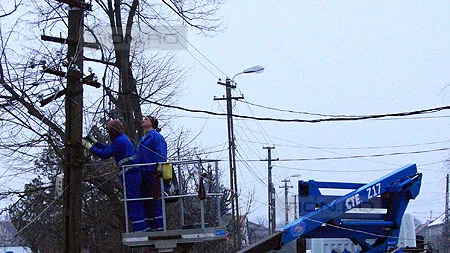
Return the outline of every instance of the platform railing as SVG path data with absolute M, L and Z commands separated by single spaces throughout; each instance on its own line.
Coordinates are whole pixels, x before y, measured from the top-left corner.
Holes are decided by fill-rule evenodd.
M 152 197 L 147 197 L 128 199 L 126 195 L 126 178 L 125 174 L 129 169 L 133 168 L 153 165 L 157 165 L 158 171 L 163 172 L 163 164 L 169 164 L 176 165 L 178 170 L 178 175 L 177 179 L 180 192 L 183 181 L 181 170 L 181 165 L 197 165 L 199 180 L 202 174 L 202 164 L 207 163 L 214 163 L 214 169 L 215 187 L 212 192 L 205 192 L 206 198 L 214 197 L 216 204 L 217 224 L 220 225 L 221 215 L 220 197 L 224 194 L 219 192 L 218 191 L 219 182 L 218 181 L 218 164 L 219 160 L 207 159 L 202 159 L 200 160 L 188 160 L 172 161 L 156 163 L 125 165 L 121 166 L 121 171 L 123 178 L 123 197 L 125 216 L 126 233 L 130 233 L 130 229 L 128 215 L 128 202 L 133 201 L 145 201 L 152 200 Z M 198 197 L 198 194 L 184 194 L 181 192 L 171 196 L 165 196 L 164 182 L 164 178 L 160 177 L 160 188 L 162 204 L 163 226 L 163 231 L 167 231 L 167 225 L 166 202 L 167 199 L 174 199 L 178 198 L 180 203 L 180 213 L 181 227 L 185 226 L 184 203 L 184 198 Z M 200 224 L 202 229 L 206 229 L 204 199 L 200 199 Z

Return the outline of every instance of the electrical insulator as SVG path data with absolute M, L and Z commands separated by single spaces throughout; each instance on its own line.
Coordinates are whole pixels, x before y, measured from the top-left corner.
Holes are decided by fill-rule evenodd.
M 64 187 L 63 188 L 64 182 L 64 174 L 59 174 L 56 176 L 55 183 L 55 192 L 57 196 L 62 196 Z

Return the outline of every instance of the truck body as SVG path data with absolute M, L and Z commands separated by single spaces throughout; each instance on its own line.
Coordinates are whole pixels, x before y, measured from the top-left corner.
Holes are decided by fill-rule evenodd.
M 279 249 L 291 241 L 297 240 L 297 252 L 306 253 L 306 238 L 347 238 L 352 242 L 360 247 L 360 249 L 345 249 L 341 252 L 374 253 L 397 252 L 408 252 L 406 247 L 398 245 L 401 223 L 407 206 L 410 200 L 416 198 L 420 191 L 422 174 L 417 172 L 416 164 L 410 164 L 396 170 L 370 183 L 334 182 L 319 182 L 312 180 L 298 182 L 299 210 L 300 218 L 284 226 L 282 232 L 277 232 L 239 252 L 246 253 L 253 252 L 258 253 L 267 252 L 273 249 Z M 343 195 L 326 195 L 322 193 L 323 189 L 332 189 L 347 190 L 351 192 Z M 340 252 L 330 247 L 329 252 L 334 253 Z
M 310 251 L 316 253 L 329 253 L 333 250 L 337 250 L 342 251 L 347 250 L 353 252 L 361 251 L 361 247 L 353 243 L 350 239 L 346 238 L 314 238 L 310 240 L 309 238 L 311 247 Z M 414 217 L 409 213 L 405 213 L 402 218 L 398 240 L 397 245 L 398 248 L 407 248 L 405 247 L 416 248 L 416 238 L 414 222 Z

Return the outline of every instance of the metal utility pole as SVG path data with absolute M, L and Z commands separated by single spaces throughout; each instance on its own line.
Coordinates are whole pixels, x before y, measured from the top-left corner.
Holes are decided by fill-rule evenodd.
M 235 148 L 236 150 L 235 141 L 233 124 L 232 101 L 234 99 L 243 99 L 243 96 L 237 97 L 232 97 L 231 90 L 237 87 L 231 82 L 233 81 L 229 78 L 227 78 L 225 83 L 219 81 L 218 84 L 226 87 L 226 98 L 214 98 L 214 100 L 226 100 L 227 104 L 227 119 L 229 155 L 230 179 L 231 200 L 233 228 L 232 235 L 233 233 L 233 241 L 235 248 L 240 249 L 241 235 L 241 228 L 239 210 L 238 194 L 237 179 L 236 169 Z
M 288 188 L 293 188 L 293 186 L 288 186 L 287 183 L 291 181 L 290 180 L 286 178 L 280 182 L 284 182 L 284 186 L 280 186 L 279 188 L 284 188 L 285 190 L 285 224 L 287 224 L 289 223 L 289 219 L 288 215 L 289 211 L 288 196 Z
M 263 158 L 261 161 L 267 161 L 268 163 L 268 210 L 269 230 L 269 234 L 270 234 L 274 233 L 276 226 L 276 219 L 275 198 L 275 191 L 272 179 L 272 166 L 271 161 L 276 161 L 280 160 L 278 158 L 274 159 L 272 159 L 271 154 L 271 150 L 276 148 L 274 147 L 266 146 L 268 147 L 263 147 L 263 149 L 267 149 L 268 153 L 268 158 L 264 160 Z

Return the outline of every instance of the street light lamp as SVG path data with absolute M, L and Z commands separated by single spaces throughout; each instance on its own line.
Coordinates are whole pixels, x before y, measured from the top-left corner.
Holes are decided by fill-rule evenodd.
M 255 73 L 256 74 L 262 73 L 264 71 L 264 67 L 260 65 L 257 65 L 246 69 L 241 72 L 238 73 L 233 76 L 232 81 L 234 82 L 235 77 L 241 74 Z
M 219 81 L 218 84 L 226 87 L 226 98 L 214 98 L 214 100 L 226 100 L 227 104 L 227 119 L 229 146 L 228 144 L 229 154 L 230 180 L 231 201 L 233 228 L 233 241 L 234 245 L 240 249 L 241 238 L 240 229 L 239 203 L 238 198 L 236 165 L 235 152 L 236 147 L 235 144 L 234 131 L 233 126 L 232 99 L 243 99 L 243 96 L 237 97 L 232 97 L 231 90 L 237 87 L 236 86 L 234 80 L 237 75 L 244 74 L 254 73 L 259 74 L 265 69 L 260 65 L 259 65 L 246 69 L 234 75 L 231 80 L 228 76 L 225 83 Z

